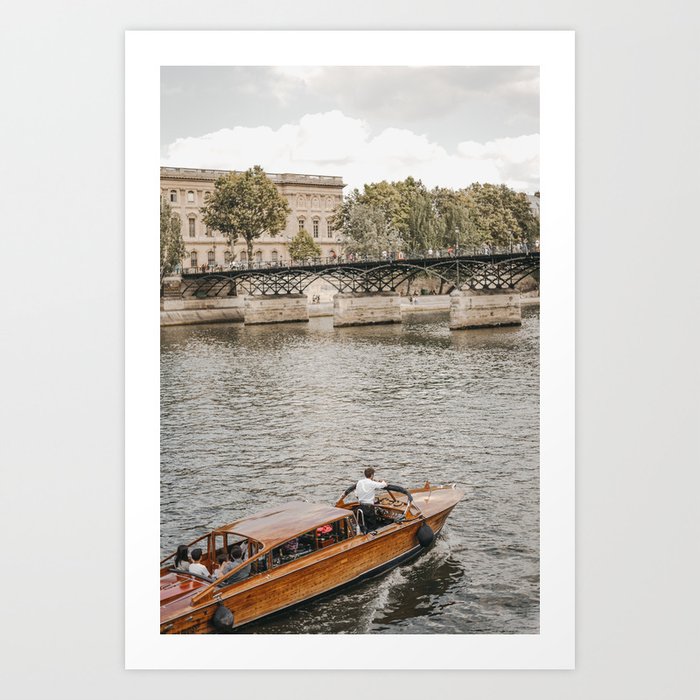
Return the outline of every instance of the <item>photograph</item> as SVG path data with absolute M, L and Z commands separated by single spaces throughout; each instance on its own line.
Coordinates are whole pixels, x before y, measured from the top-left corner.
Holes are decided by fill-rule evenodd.
M 161 68 L 160 268 L 161 284 L 161 536 L 160 609 L 162 633 L 522 634 L 539 632 L 539 266 L 539 224 L 539 67 L 326 66 L 173 67 Z

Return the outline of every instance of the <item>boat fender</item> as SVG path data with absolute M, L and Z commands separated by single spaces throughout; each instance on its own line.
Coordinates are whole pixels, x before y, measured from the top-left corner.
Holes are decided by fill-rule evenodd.
M 218 632 L 226 633 L 233 631 L 234 621 L 234 616 L 232 612 L 222 604 L 220 603 L 216 609 L 212 619 L 212 623 Z
M 417 532 L 417 536 L 419 543 L 422 547 L 427 547 L 433 542 L 434 538 L 434 533 L 431 527 L 427 523 L 423 523 Z

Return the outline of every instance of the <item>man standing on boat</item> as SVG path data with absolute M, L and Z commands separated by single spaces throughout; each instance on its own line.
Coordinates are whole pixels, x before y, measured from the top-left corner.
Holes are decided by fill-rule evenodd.
M 359 480 L 356 485 L 355 490 L 361 509 L 363 513 L 366 530 L 369 531 L 376 529 L 377 521 L 374 506 L 375 490 L 386 488 L 388 483 L 375 481 L 373 479 L 375 472 L 374 468 L 369 467 L 364 470 L 365 478 Z

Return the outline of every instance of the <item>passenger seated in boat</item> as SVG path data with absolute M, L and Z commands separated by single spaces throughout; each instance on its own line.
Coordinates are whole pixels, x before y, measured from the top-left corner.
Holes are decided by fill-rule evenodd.
M 218 568 L 214 572 L 214 578 L 216 579 L 220 578 L 227 573 L 232 570 L 233 566 L 227 553 L 223 553 L 218 556 L 217 560 L 218 564 Z
M 174 565 L 174 568 L 183 571 L 188 571 L 190 566 L 190 562 L 188 554 L 188 549 L 186 545 L 179 545 L 177 548 Z
M 192 562 L 189 567 L 189 572 L 192 573 L 209 578 L 210 577 L 210 573 L 206 566 L 203 565 L 200 560 L 201 560 L 202 552 L 200 548 L 192 549 L 191 556 Z
M 235 568 L 244 562 L 245 558 L 242 548 L 238 545 L 234 545 L 231 549 L 230 552 L 232 568 Z M 246 564 L 230 578 L 226 582 L 233 582 L 243 580 L 249 576 L 251 568 L 250 564 Z
M 374 468 L 369 467 L 364 470 L 365 478 L 358 481 L 355 490 L 364 518 L 366 532 L 376 529 L 378 524 L 374 504 L 375 490 L 386 488 L 387 482 L 378 482 L 373 480 L 375 472 Z

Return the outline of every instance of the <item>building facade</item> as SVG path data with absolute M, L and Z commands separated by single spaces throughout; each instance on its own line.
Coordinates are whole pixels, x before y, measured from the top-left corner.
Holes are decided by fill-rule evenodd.
M 305 228 L 321 249 L 321 258 L 332 259 L 340 254 L 340 238 L 338 233 L 332 230 L 330 219 L 342 201 L 344 184 L 341 177 L 292 174 L 267 174 L 291 208 L 285 229 L 275 236 L 265 234 L 254 242 L 254 262 L 273 265 L 282 264 L 289 260 L 288 245 L 301 228 Z M 242 237 L 231 247 L 223 234 L 208 229 L 202 220 L 201 208 L 213 192 L 215 180 L 231 171 L 162 167 L 160 174 L 161 193 L 181 221 L 181 231 L 186 251 L 182 266 L 184 270 L 222 268 L 227 268 L 232 264 L 247 263 L 247 245 Z

